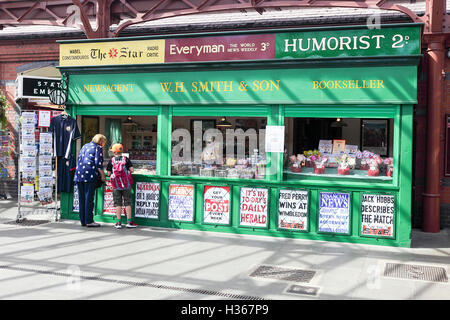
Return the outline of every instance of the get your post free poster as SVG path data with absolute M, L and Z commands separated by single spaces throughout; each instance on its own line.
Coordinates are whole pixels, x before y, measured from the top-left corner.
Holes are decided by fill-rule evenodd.
M 230 187 L 220 186 L 204 186 L 204 202 L 203 221 L 204 223 L 221 224 L 230 224 Z
M 308 191 L 296 190 L 280 190 L 279 193 L 278 216 L 278 227 L 281 229 L 296 230 L 300 230 L 302 231 L 307 230 L 308 222 Z
M 136 187 L 135 194 L 136 192 L 135 201 L 135 217 L 143 218 L 158 219 L 159 215 L 159 205 L 160 187 L 160 183 L 142 182 L 137 182 Z
M 318 223 L 319 232 L 324 232 L 345 234 L 349 234 L 350 220 L 350 193 L 343 193 L 321 192 L 319 202 L 319 225 Z
M 243 187 L 240 191 L 240 226 L 259 227 L 267 227 L 268 207 L 268 189 L 260 188 L 251 188 Z
M 394 195 L 368 194 L 362 194 L 361 213 L 361 235 L 366 235 L 384 237 L 393 237 L 395 206 Z
M 193 221 L 194 215 L 194 185 L 187 185 L 171 184 L 169 187 L 169 203 L 168 218 L 169 220 L 188 221 Z

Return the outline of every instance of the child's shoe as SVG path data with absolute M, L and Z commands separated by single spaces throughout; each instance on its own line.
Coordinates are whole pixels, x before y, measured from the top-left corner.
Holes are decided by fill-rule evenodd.
M 121 229 L 122 227 L 121 223 L 119 222 L 117 222 L 114 227 L 117 229 Z
M 136 228 L 137 226 L 138 225 L 133 222 L 131 221 L 127 223 L 126 228 Z

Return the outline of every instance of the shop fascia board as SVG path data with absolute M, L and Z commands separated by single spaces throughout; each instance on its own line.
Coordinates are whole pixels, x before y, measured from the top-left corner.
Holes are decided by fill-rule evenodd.
M 341 68 L 354 67 L 377 66 L 418 66 L 423 56 L 419 53 L 418 55 L 396 56 L 385 56 L 322 58 L 310 58 L 270 60 L 241 60 L 225 61 L 203 62 L 184 62 L 157 64 L 129 64 L 98 66 L 84 66 L 68 67 L 58 66 L 62 73 L 74 74 L 93 73 L 121 73 L 125 71 L 129 73 L 180 71 L 180 67 L 183 71 L 197 71 L 201 70 L 216 71 L 234 69 L 232 70 L 261 69 L 262 66 L 266 69 L 275 68 L 295 69 L 320 68 Z

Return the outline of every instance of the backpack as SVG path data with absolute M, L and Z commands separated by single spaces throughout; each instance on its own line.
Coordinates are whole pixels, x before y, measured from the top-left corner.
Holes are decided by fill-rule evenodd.
M 133 183 L 132 173 L 126 168 L 126 157 L 122 155 L 122 159 L 120 161 L 116 161 L 116 157 L 111 158 L 113 168 L 113 172 L 110 179 L 113 189 L 124 190 L 130 188 Z

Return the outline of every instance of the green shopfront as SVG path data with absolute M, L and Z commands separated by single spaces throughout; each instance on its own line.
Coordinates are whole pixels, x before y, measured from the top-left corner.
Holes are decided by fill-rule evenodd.
M 135 168 L 132 211 L 136 223 L 143 226 L 174 228 L 395 246 L 410 246 L 411 222 L 413 105 L 417 103 L 417 67 L 420 60 L 421 24 L 396 24 L 373 29 L 361 26 L 179 35 L 155 37 L 62 41 L 60 45 L 60 68 L 68 85 L 67 110 L 78 122 L 82 135 L 81 141 L 74 143 L 73 154 L 96 133 L 104 133 L 108 139 L 107 148 L 114 142 L 122 143 Z M 97 191 L 93 218 L 98 222 L 116 222 L 108 184 Z M 61 197 L 61 218 L 78 219 L 73 193 L 63 193 Z M 105 165 L 112 153 L 105 151 Z

